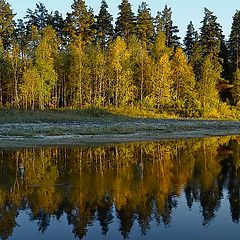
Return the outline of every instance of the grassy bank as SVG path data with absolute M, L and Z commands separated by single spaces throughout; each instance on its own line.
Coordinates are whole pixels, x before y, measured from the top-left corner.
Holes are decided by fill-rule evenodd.
M 182 117 L 169 113 L 160 113 L 156 110 L 152 110 L 136 108 L 109 108 L 105 109 L 91 108 L 87 108 L 83 109 L 77 109 L 79 110 L 71 109 L 45 110 L 28 110 L 4 109 L 0 109 L 0 124 L 13 123 L 40 123 L 38 122 L 47 123 L 75 122 L 91 120 L 96 119 L 99 121 L 111 120 L 116 121 L 129 120 L 127 121 L 135 120 L 140 118 L 147 119 L 182 119 Z M 230 111 L 226 114 L 216 115 L 212 114 L 207 117 L 197 119 L 218 120 L 239 120 L 240 116 L 237 111 Z
M 120 118 L 121 120 L 124 116 L 118 116 L 106 110 L 89 108 L 88 109 L 78 110 L 42 110 L 44 111 L 38 110 L 31 110 L 25 111 L 10 109 L 1 109 L 0 112 L 0 124 L 9 123 L 30 123 L 47 122 L 51 122 L 55 123 L 60 122 L 70 122 L 86 120 L 92 118 L 103 118 L 115 119 Z
M 105 109 L 91 108 L 86 108 L 84 109 L 77 109 L 79 110 L 71 109 L 45 110 L 28 110 L 4 109 L 0 109 L 0 124 L 11 123 L 33 123 L 46 122 L 51 123 L 51 122 L 55 123 L 66 122 L 75 122 L 87 120 L 92 119 L 90 120 L 97 119 L 98 121 L 105 120 L 112 120 L 116 121 L 121 120 L 119 121 L 126 120 L 133 120 L 137 118 L 150 118 L 154 119 L 158 118 L 167 119 L 175 119 L 178 117 L 174 115 L 164 114 L 157 113 L 157 111 L 140 109 L 136 108 L 109 108 Z

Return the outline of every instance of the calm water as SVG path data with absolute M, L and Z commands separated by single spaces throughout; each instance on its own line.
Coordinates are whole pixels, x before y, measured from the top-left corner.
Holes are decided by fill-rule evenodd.
M 115 240 L 122 239 L 168 239 L 215 240 L 238 239 L 240 232 L 240 138 L 226 137 L 196 140 L 110 145 L 100 147 L 42 148 L 0 150 L 0 238 L 17 240 L 30 239 L 38 240 L 103 239 Z

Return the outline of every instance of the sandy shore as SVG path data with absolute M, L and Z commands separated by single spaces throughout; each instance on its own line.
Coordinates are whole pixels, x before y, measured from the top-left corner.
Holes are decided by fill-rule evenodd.
M 0 148 L 30 147 L 45 146 L 63 146 L 87 144 L 119 143 L 126 142 L 151 141 L 194 138 L 199 138 L 217 136 L 236 135 L 240 135 L 240 121 L 217 121 L 195 120 L 170 120 L 148 119 L 139 119 L 123 121 L 118 121 L 100 120 L 95 119 L 93 120 L 76 122 L 54 123 L 36 123 L 0 124 Z

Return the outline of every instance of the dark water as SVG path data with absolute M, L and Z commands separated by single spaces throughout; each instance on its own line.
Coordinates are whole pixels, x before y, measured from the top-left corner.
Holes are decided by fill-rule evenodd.
M 7 239 L 22 240 L 29 239 L 40 240 L 97 239 L 185 239 L 198 240 L 202 239 L 211 240 L 239 239 L 240 229 L 240 138 L 225 137 L 208 139 L 151 143 L 140 143 L 113 145 L 98 147 L 46 148 L 7 150 L 0 150 L 0 239 Z

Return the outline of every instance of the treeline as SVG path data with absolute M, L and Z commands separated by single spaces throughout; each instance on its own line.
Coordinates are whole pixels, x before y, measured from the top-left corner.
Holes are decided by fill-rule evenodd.
M 119 7 L 118 17 L 114 26 L 112 16 L 108 11 L 108 6 L 105 0 L 102 1 L 99 13 L 95 16 L 93 10 L 85 4 L 84 0 L 74 0 L 71 12 L 67 13 L 65 18 L 57 11 L 50 13 L 42 3 L 36 4 L 36 10 L 28 9 L 25 17 L 15 22 L 13 12 L 10 5 L 4 0 L 0 0 L 0 105 L 4 107 L 13 107 L 21 109 L 31 109 L 80 108 L 88 106 L 101 107 L 137 107 L 141 109 L 151 109 L 183 116 L 219 116 L 236 112 L 240 99 L 240 74 L 239 70 L 240 62 L 240 11 L 235 11 L 230 38 L 226 41 L 216 17 L 212 12 L 205 8 L 203 21 L 199 32 L 195 30 L 191 21 L 187 28 L 187 32 L 182 45 L 178 36 L 178 27 L 173 24 L 171 8 L 167 6 L 153 18 L 149 6 L 144 2 L 140 5 L 137 14 L 133 14 L 129 0 L 123 0 Z
M 28 149 L 0 151 L 0 239 L 9 239 L 17 225 L 17 216 L 26 211 L 29 216 L 29 221 L 34 222 L 34 226 L 38 226 L 40 232 L 46 231 L 51 225 L 53 219 L 61 220 L 67 216 L 67 222 L 73 229 L 73 234 L 80 239 L 86 237 L 88 231 L 94 223 L 98 222 L 101 227 L 102 235 L 109 233 L 115 225 L 119 225 L 119 230 L 124 239 L 127 239 L 135 227 L 139 228 L 142 234 L 147 234 L 155 223 L 165 226 L 171 226 L 174 222 L 173 210 L 178 207 L 178 196 L 185 196 L 185 202 L 189 208 L 199 209 L 199 216 L 202 215 L 202 224 L 207 225 L 214 220 L 221 208 L 227 201 L 226 217 L 231 216 L 233 222 L 240 223 L 240 197 L 239 193 L 240 175 L 240 151 L 239 138 L 225 137 L 220 139 L 216 138 L 197 140 L 162 142 L 156 143 L 136 143 L 115 145 L 100 147 L 51 148 L 37 149 Z

